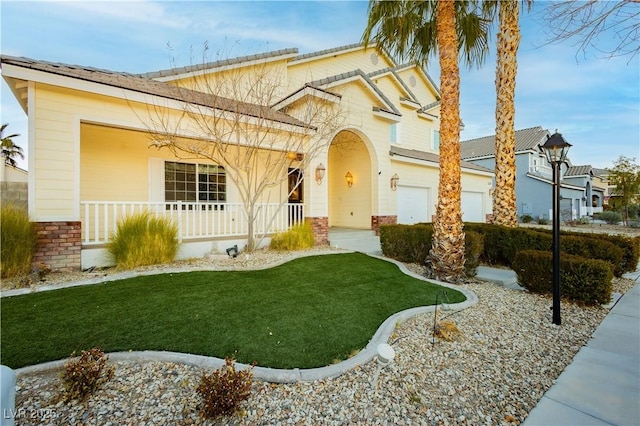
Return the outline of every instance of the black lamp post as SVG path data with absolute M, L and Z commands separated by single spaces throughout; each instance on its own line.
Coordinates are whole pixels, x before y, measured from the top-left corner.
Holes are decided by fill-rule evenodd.
M 560 302 L 560 166 L 566 159 L 569 148 L 572 145 L 565 141 L 561 134 L 557 132 L 550 136 L 542 146 L 545 154 L 546 158 L 552 166 L 552 177 L 553 183 L 552 200 L 553 220 L 552 218 L 553 230 L 553 307 L 552 322 L 557 325 L 561 325 Z

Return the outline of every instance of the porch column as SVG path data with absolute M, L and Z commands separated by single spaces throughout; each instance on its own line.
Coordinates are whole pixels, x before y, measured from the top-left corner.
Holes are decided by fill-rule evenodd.
M 315 241 L 315 245 L 324 245 L 328 244 L 328 231 L 329 227 L 328 222 L 328 217 L 306 217 L 305 220 L 311 224 L 312 229 Z

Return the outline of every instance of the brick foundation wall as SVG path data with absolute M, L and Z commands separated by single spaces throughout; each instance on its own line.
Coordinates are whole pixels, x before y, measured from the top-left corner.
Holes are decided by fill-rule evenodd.
M 328 223 L 328 217 L 306 217 L 305 220 L 310 223 L 312 228 L 315 241 L 315 245 L 321 245 L 328 244 L 328 232 L 329 228 Z
M 380 225 L 390 225 L 397 224 L 397 216 L 393 215 L 394 216 L 371 216 L 371 229 L 374 230 L 376 235 L 379 235 L 379 229 Z
M 38 247 L 32 263 L 38 265 L 42 263 L 46 265 L 53 271 L 62 271 L 79 270 L 81 266 L 81 222 L 77 221 L 62 221 L 58 222 L 35 222 L 36 229 L 38 236 Z

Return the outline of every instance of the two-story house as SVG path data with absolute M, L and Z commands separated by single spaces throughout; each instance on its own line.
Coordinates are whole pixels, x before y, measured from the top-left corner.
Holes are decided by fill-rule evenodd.
M 261 147 L 266 155 L 285 155 L 297 169 L 280 171 L 285 179 L 276 179 L 266 164 L 253 171 L 256 180 L 273 179 L 255 208 L 272 216 L 254 223 L 253 231 L 271 235 L 302 219 L 312 223 L 317 243 L 326 243 L 329 227 L 339 227 L 378 230 L 379 224 L 429 222 L 434 214 L 438 193 L 440 92 L 424 69 L 413 64 L 396 64 L 389 54 L 357 44 L 302 55 L 294 48 L 140 74 L 135 74 L 15 57 L 2 56 L 2 74 L 28 116 L 29 212 L 47 239 L 41 245 L 49 256 L 42 259 L 55 268 L 73 268 L 109 264 L 105 248 L 119 218 L 144 209 L 169 216 L 179 224 L 180 257 L 195 257 L 245 242 L 249 232 L 241 191 L 217 154 L 207 158 L 192 158 L 152 144 L 149 132 L 150 113 L 176 124 L 177 136 L 205 148 L 207 139 L 185 111 L 186 104 L 202 110 L 213 124 L 230 128 L 228 144 L 236 144 L 224 153 L 228 165 L 230 152 L 241 157 L 247 150 L 247 139 L 233 133 L 235 119 L 273 138 L 272 145 Z M 316 130 L 295 113 L 303 100 L 336 104 L 344 111 L 342 126 L 326 138 L 321 149 L 290 152 L 278 143 L 296 134 L 311 138 Z M 265 73 L 272 79 L 274 102 L 266 106 L 237 101 L 217 93 L 200 92 L 194 83 L 221 80 L 232 74 L 243 76 Z M 462 162 L 462 208 L 464 221 L 484 221 L 492 210 L 490 193 L 494 171 L 477 164 Z M 293 175 L 302 182 L 293 190 L 285 174 Z
M 550 135 L 549 131 L 539 126 L 516 131 L 515 161 L 516 169 L 516 198 L 518 217 L 528 215 L 535 219 L 550 219 L 552 206 L 552 167 L 548 162 L 541 147 Z M 598 184 L 599 180 L 595 177 L 593 168 L 588 165 L 574 167 L 569 160 L 560 167 L 561 181 L 561 217 L 563 221 L 575 220 L 602 211 L 605 193 L 605 189 Z M 461 157 L 466 161 L 491 169 L 495 169 L 495 135 L 461 141 Z

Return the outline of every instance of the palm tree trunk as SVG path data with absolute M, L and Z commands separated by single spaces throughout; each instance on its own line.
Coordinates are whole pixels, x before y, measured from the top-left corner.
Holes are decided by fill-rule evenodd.
M 457 282 L 464 278 L 464 237 L 461 210 L 461 182 L 459 133 L 460 129 L 459 104 L 459 86 L 460 78 L 458 64 L 458 40 L 456 30 L 456 14 L 454 1 L 438 1 L 436 20 L 440 69 L 441 99 L 440 142 L 440 163 L 438 198 L 430 258 L 432 271 L 437 279 L 449 282 Z
M 497 96 L 496 109 L 495 170 L 496 185 L 493 203 L 493 213 L 494 223 L 513 227 L 517 226 L 518 221 L 516 203 L 515 182 L 516 178 L 515 159 L 515 105 L 514 101 L 517 69 L 517 52 L 520 41 L 520 33 L 518 20 L 519 14 L 518 0 L 501 0 L 499 4 L 499 26 L 497 54 L 496 81 L 496 92 Z

